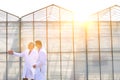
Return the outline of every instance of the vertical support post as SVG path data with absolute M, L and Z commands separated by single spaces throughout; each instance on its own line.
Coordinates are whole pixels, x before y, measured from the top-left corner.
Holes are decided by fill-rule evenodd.
M 110 35 L 111 39 L 110 37 L 111 41 L 111 50 L 112 62 L 112 80 L 114 80 L 114 63 L 113 59 L 114 61 L 113 56 L 113 41 L 112 28 L 112 19 L 111 12 L 111 8 L 109 8 L 110 21 Z
M 8 80 L 8 56 L 7 52 L 8 48 L 8 13 L 6 13 L 6 80 Z
M 74 38 L 75 40 L 74 35 L 74 21 L 73 12 L 72 15 L 72 40 L 73 42 L 72 43 L 73 47 L 72 45 L 73 50 L 72 54 L 73 52 L 73 69 L 74 71 L 73 70 L 74 74 L 74 80 L 76 80 L 75 71 L 75 57 L 74 44 Z
M 97 19 L 98 23 L 97 21 L 98 25 L 98 42 L 99 54 L 99 64 L 100 76 L 100 80 L 101 80 L 101 55 L 100 42 L 100 25 L 99 18 L 99 14 L 97 14 Z
M 33 22 L 32 20 L 33 26 L 33 43 L 35 40 L 35 25 L 34 21 L 35 23 L 34 18 L 34 12 L 33 15 Z
M 86 53 L 86 80 L 88 80 L 88 40 L 87 29 L 88 25 L 85 24 L 85 41 Z
M 60 36 L 59 34 L 60 38 L 59 41 L 60 39 L 60 80 L 62 80 L 62 58 L 61 45 L 61 11 L 59 7 L 59 26 L 60 34 L 59 32 Z
M 48 52 L 48 20 L 47 15 L 48 17 L 47 12 L 48 10 L 47 9 L 46 7 L 46 42 L 47 54 L 47 58 L 49 53 Z M 47 64 L 47 80 L 48 80 L 48 69 L 49 65 Z M 47 63 L 48 63 L 48 57 L 47 59 Z
M 21 26 L 22 28 L 21 23 L 21 17 L 19 20 L 19 50 L 21 53 Z M 23 80 L 21 78 L 21 70 L 22 66 L 21 68 L 22 64 L 22 58 L 20 56 L 19 61 L 20 61 L 19 64 L 20 68 L 19 66 L 19 71 L 20 77 L 19 75 L 19 80 Z

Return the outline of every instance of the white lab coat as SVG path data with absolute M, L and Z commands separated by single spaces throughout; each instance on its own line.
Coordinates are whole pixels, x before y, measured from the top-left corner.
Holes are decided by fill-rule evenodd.
M 29 50 L 27 50 L 21 53 L 18 53 L 14 52 L 14 56 L 23 57 L 25 61 L 24 62 L 24 66 L 23 71 L 22 78 L 34 79 L 35 71 L 35 69 L 33 67 L 34 64 L 36 64 L 36 61 L 38 57 L 38 55 L 37 51 L 34 50 L 33 49 L 29 55 Z
M 45 49 L 41 48 L 43 49 L 40 49 L 39 53 L 38 51 L 38 59 L 36 65 L 35 76 L 35 80 L 46 80 L 46 76 L 47 64 L 47 55 Z

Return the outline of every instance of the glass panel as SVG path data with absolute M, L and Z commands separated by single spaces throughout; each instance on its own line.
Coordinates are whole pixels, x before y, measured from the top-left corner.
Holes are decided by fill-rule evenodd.
M 84 51 L 86 50 L 85 45 L 85 32 L 84 27 L 86 26 L 82 25 L 78 24 L 80 23 L 75 23 L 74 30 L 74 50 L 75 52 Z
M 7 16 L 9 17 L 7 18 L 9 22 L 15 21 L 15 22 L 19 21 L 19 18 L 18 17 L 14 15 L 8 14 Z
M 19 80 L 20 74 L 19 75 L 19 70 L 20 64 L 19 66 L 19 61 L 13 62 L 15 61 L 9 61 L 8 64 L 8 80 Z M 13 55 L 13 57 L 14 57 L 14 56 Z
M 0 45 L 1 43 L 2 47 L 0 47 L 0 52 L 6 52 L 6 23 L 0 23 Z
M 99 58 L 99 52 L 95 51 L 97 52 L 93 51 L 93 52 L 88 51 L 88 72 L 89 76 L 88 76 L 90 80 L 100 80 L 100 71 Z
M 0 11 L 0 24 L 2 21 L 2 23 L 6 21 L 6 13 L 2 11 Z
M 100 25 L 100 47 L 102 51 L 111 51 L 111 43 L 110 30 L 109 23 L 107 23 L 101 22 Z
M 44 9 L 42 9 L 34 13 L 34 21 L 46 21 L 46 17 L 47 19 L 46 14 L 46 8 Z
M 69 11 L 64 9 L 61 9 L 60 12 L 60 17 L 61 21 L 72 21 L 73 19 L 72 12 Z
M 120 53 L 119 55 L 120 49 L 120 41 L 119 43 L 120 39 L 120 26 L 119 28 L 120 24 L 119 21 L 115 21 L 113 22 L 112 23 L 112 29 L 113 35 L 112 33 L 113 39 L 112 37 L 113 41 L 113 52 L 114 66 L 114 78 L 115 80 L 120 79 Z
M 6 80 L 6 74 L 9 74 L 7 73 L 6 72 L 6 61 L 0 61 L 0 69 L 1 67 L 0 74 L 0 80 Z
M 71 60 L 67 61 L 62 61 L 62 80 L 74 80 L 74 74 L 73 65 L 73 61 L 69 61 Z
M 19 43 L 20 39 L 19 35 L 20 37 L 19 33 L 20 35 L 19 30 L 19 22 L 18 21 L 19 19 L 12 15 L 8 15 L 8 21 L 9 19 L 7 26 L 7 31 L 8 29 L 7 34 L 7 46 L 8 50 L 14 50 L 15 52 L 19 52 L 20 50 L 20 44 Z M 7 55 L 7 58 L 8 61 L 7 64 L 8 62 L 7 67 L 8 74 L 7 72 L 8 79 L 15 80 L 19 80 L 20 79 L 20 75 L 19 71 L 20 67 L 19 62 L 19 58 L 17 57 L 15 57 L 11 55 Z
M 60 34 L 59 23 L 57 22 L 52 22 L 50 23 L 49 21 L 48 27 L 49 25 L 48 30 L 48 40 L 49 38 L 48 43 L 48 52 L 60 52 Z
M 88 51 L 98 51 L 99 47 L 98 49 L 99 46 L 97 45 L 99 44 L 98 41 L 98 27 L 95 27 L 98 25 L 92 22 L 88 24 L 87 29 L 87 41 L 88 47 Z
M 105 60 L 101 61 L 102 66 L 101 67 L 101 79 L 104 80 L 113 80 L 112 77 L 112 66 L 111 62 L 113 61 L 110 60 Z
M 61 28 L 61 51 L 64 52 L 72 52 L 73 50 L 73 39 L 72 41 L 73 37 L 72 26 L 72 24 L 68 22 L 69 23 L 64 23 L 66 22 L 62 23 Z
M 60 53 L 48 53 L 48 79 L 56 80 L 56 79 L 60 80 L 61 79 L 60 76 L 60 70 L 61 72 L 60 68 L 61 70 L 60 65 Z
M 27 47 L 27 46 L 29 42 L 33 41 L 33 24 L 30 22 L 22 22 L 21 26 L 22 24 L 21 31 L 21 44 L 22 42 L 21 47 L 22 51 L 28 48 Z
M 55 6 L 51 6 L 47 8 L 47 17 L 48 21 L 59 21 L 59 8 Z
M 75 68 L 75 80 L 86 80 L 86 56 L 85 52 L 81 52 L 79 53 L 75 53 L 75 64 L 74 62 Z
M 6 13 L 5 13 L 1 11 L 0 12 L 0 46 L 1 44 L 0 51 L 0 79 L 2 80 L 6 80 L 6 73 L 7 75 L 6 70 L 6 46 L 7 48 L 6 41 L 6 31 L 7 33 L 6 28 Z
M 118 60 L 114 60 L 114 78 L 115 80 L 120 79 L 120 59 Z
M 26 22 L 28 21 L 29 22 L 33 21 L 33 12 L 32 14 L 28 14 L 21 18 L 22 23 L 23 21 Z
M 62 79 L 65 80 L 73 80 L 74 78 L 74 74 L 73 61 L 73 53 L 68 53 L 70 54 L 66 53 L 62 53 L 62 57 L 61 55 L 62 59 Z
M 112 21 L 120 21 L 120 7 L 116 6 L 114 6 L 111 11 L 111 17 Z
M 46 43 L 47 45 L 46 40 L 46 36 L 47 38 L 46 31 L 46 22 L 45 21 L 41 21 L 39 22 L 34 22 L 34 34 L 35 40 L 41 40 L 43 44 L 42 45 L 45 49 L 46 47 Z
M 99 20 L 102 21 L 110 21 L 110 9 L 109 8 L 104 10 L 100 13 L 99 14 Z
M 19 23 L 15 22 L 11 22 L 11 24 L 9 21 L 8 26 L 8 32 L 7 30 L 8 34 L 8 50 L 12 50 L 11 49 L 15 51 L 19 51 L 19 46 L 20 48 L 19 43 L 20 39 L 19 38 L 20 34 L 19 36 Z

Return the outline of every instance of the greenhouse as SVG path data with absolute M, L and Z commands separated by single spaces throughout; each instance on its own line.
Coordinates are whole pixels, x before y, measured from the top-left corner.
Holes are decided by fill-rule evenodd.
M 120 78 L 120 45 L 119 41 L 120 33 L 120 27 L 119 29 L 120 23 L 120 6 L 116 5 L 112 6 L 108 8 L 98 12 L 91 15 L 90 14 L 89 20 L 83 23 L 74 20 L 74 15 L 72 11 L 66 9 L 56 5 L 52 4 L 53 5 L 50 5 L 30 13 L 23 16 L 19 18 L 18 16 L 12 14 L 2 10 L 0 10 L 0 45 L 1 43 L 0 52 L 0 69 L 1 67 L 0 76 L 0 80 L 22 80 L 21 76 L 24 62 L 24 59 L 16 57 L 14 57 L 8 54 L 7 51 L 12 49 L 16 52 L 20 52 L 24 51 L 27 47 L 27 44 L 32 41 L 38 40 L 42 40 L 43 46 L 47 52 L 47 80 L 119 80 Z

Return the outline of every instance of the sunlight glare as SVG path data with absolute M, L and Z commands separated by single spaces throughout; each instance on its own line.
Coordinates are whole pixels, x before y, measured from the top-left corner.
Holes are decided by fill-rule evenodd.
M 88 20 L 89 19 L 89 15 L 91 15 L 94 10 L 93 5 L 94 7 L 93 3 L 90 2 L 86 3 L 86 1 L 80 1 L 82 2 L 78 1 L 80 2 L 74 3 L 74 6 L 69 6 L 70 10 L 71 8 L 74 14 L 74 19 L 75 21 L 84 22 Z M 78 8 L 78 6 L 79 6 L 79 7 Z
M 88 21 L 89 17 L 89 14 L 85 13 L 84 11 L 84 13 L 80 12 L 82 13 L 77 12 L 79 13 L 76 12 L 74 16 L 74 21 L 83 22 Z

